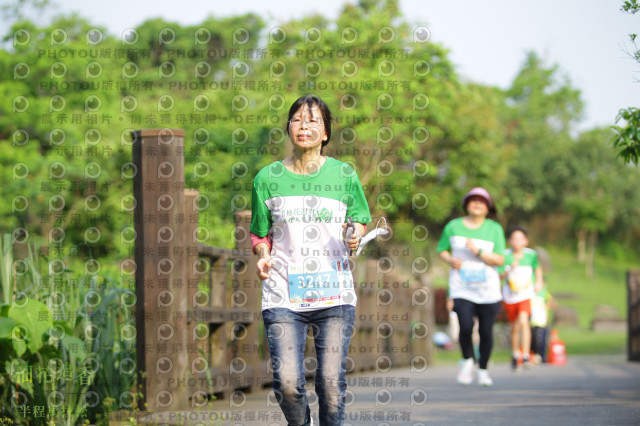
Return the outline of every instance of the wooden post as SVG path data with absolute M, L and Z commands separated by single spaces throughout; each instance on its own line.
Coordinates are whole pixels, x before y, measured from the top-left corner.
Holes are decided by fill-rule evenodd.
M 394 333 L 397 336 L 395 327 L 391 318 L 394 312 L 393 303 L 389 303 L 389 299 L 394 297 L 389 288 L 385 288 L 386 283 L 390 282 L 394 266 L 393 260 L 387 256 L 382 256 L 375 261 L 375 272 L 374 278 L 375 286 L 375 307 L 376 315 L 375 328 L 376 346 L 378 354 L 375 363 L 376 371 L 386 371 L 394 366 L 394 357 L 393 353 L 394 349 L 393 341 Z
M 209 325 L 197 321 L 196 311 L 198 307 L 209 306 L 209 295 L 198 288 L 199 281 L 207 273 L 204 261 L 199 258 L 198 247 L 198 226 L 199 212 L 197 206 L 199 191 L 192 189 L 185 189 L 185 201 L 186 223 L 185 232 L 183 236 L 186 249 L 186 272 L 187 276 L 186 285 L 187 320 L 188 324 L 186 331 L 188 362 L 188 377 L 189 389 L 188 393 L 191 400 L 191 407 L 200 405 L 205 399 L 204 395 L 208 389 L 207 378 L 198 373 L 208 368 L 209 362 L 207 343 L 209 338 Z
M 375 312 L 371 307 L 375 305 L 375 300 L 377 284 L 369 274 L 369 269 L 368 265 L 372 263 L 375 269 L 375 261 L 371 260 L 361 259 L 357 265 L 354 272 L 354 282 L 356 287 L 358 300 L 356 306 L 356 315 L 355 326 L 357 330 L 355 335 L 351 341 L 349 356 L 353 358 L 355 365 L 353 370 L 360 371 L 367 371 L 373 369 L 375 365 L 375 361 L 374 350 L 376 342 L 375 335 L 375 327 L 376 321 L 374 320 Z
M 137 235 L 135 243 L 136 281 L 137 368 L 139 372 L 139 382 L 142 386 L 143 398 L 138 402 L 141 410 L 158 411 L 179 410 L 188 408 L 187 369 L 188 357 L 187 352 L 186 257 L 184 239 L 185 212 L 184 203 L 184 131 L 180 129 L 146 129 L 133 132 L 133 163 L 137 169 L 133 184 L 135 202 L 134 219 Z
M 412 331 L 415 337 L 421 337 L 412 340 L 412 351 L 411 368 L 419 370 L 425 360 L 429 365 L 433 362 L 434 358 L 433 333 L 435 329 L 435 297 L 432 297 L 433 293 L 432 283 L 428 274 L 424 273 L 418 275 L 418 282 L 414 282 L 412 286 L 411 301 L 411 314 L 410 318 L 414 325 Z
M 367 335 L 368 340 L 367 344 L 371 351 L 367 355 L 371 363 L 371 367 L 377 370 L 381 369 L 383 370 L 390 367 L 387 361 L 386 348 L 386 339 L 382 338 L 386 330 L 383 326 L 383 317 L 377 309 L 373 313 L 369 311 L 371 320 L 369 322 L 372 331 Z M 370 287 L 371 291 L 368 296 L 369 301 L 365 303 L 364 308 L 375 306 L 376 300 L 381 283 L 381 276 L 378 272 L 378 262 L 372 259 L 368 259 L 364 262 L 366 281 Z
M 233 291 L 231 299 L 231 306 L 239 313 L 242 308 L 246 312 L 236 316 L 234 328 L 238 328 L 238 332 L 233 334 L 233 361 L 230 367 L 234 381 L 250 391 L 259 389 L 264 383 L 269 381 L 266 370 L 266 362 L 261 361 L 259 355 L 259 350 L 262 343 L 258 339 L 258 331 L 261 321 L 261 283 L 256 274 L 256 265 L 257 259 L 252 253 L 249 231 L 251 220 L 251 211 L 247 210 L 235 212 L 235 230 L 236 248 L 234 252 L 234 270 L 232 283 Z
M 226 400 L 233 390 L 230 380 L 230 370 L 229 365 L 232 359 L 232 352 L 228 345 L 231 341 L 230 336 L 232 329 L 228 307 L 227 281 L 226 276 L 228 271 L 226 267 L 228 260 L 228 256 L 222 254 L 214 258 L 209 256 L 210 268 L 209 280 L 210 302 L 210 306 L 222 315 L 223 321 L 216 323 L 210 323 L 209 350 L 210 369 L 212 378 L 217 384 L 212 388 L 217 393 L 221 393 Z
M 385 304 L 387 307 L 389 323 L 392 325 L 393 332 L 389 340 L 390 357 L 393 363 L 393 367 L 405 366 L 409 364 L 410 352 L 410 342 L 413 335 L 416 340 L 426 338 L 426 330 L 417 323 L 411 322 L 409 316 L 410 310 L 409 280 L 408 275 L 402 275 L 396 266 L 394 269 L 385 275 L 384 284 L 383 288 L 378 292 L 378 304 Z M 397 259 L 392 260 L 397 264 Z
M 628 340 L 627 344 L 629 361 L 640 361 L 640 270 L 631 270 L 627 272 L 628 304 Z

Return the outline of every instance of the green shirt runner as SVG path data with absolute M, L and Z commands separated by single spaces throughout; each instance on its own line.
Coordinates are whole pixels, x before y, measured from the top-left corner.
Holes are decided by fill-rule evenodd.
M 450 251 L 452 257 L 462 259 L 462 266 L 458 269 L 451 268 L 449 279 L 449 297 L 468 300 L 474 303 L 482 304 L 495 303 L 502 299 L 499 274 L 496 267 L 490 266 L 475 256 L 471 250 L 466 247 L 467 239 L 472 239 L 476 247 L 485 252 L 493 252 L 502 254 L 505 248 L 505 241 L 504 232 L 500 224 L 490 219 L 485 219 L 483 223 L 479 228 L 471 229 L 465 226 L 461 217 L 447 223 L 437 246 L 437 252 Z
M 534 289 L 535 285 L 535 270 L 539 265 L 537 254 L 535 250 L 525 247 L 523 250 L 523 258 L 518 262 L 518 266 L 513 267 L 514 260 L 513 249 L 508 249 L 504 251 L 505 259 L 504 265 L 498 269 L 500 273 L 508 269 L 508 275 L 502 288 L 504 303 L 513 304 L 533 298 L 535 293 Z
M 342 226 L 350 216 L 354 222 L 366 224 L 371 221 L 368 205 L 361 185 L 355 170 L 346 163 L 327 157 L 325 162 L 317 172 L 305 175 L 297 174 L 288 170 L 281 161 L 275 162 L 259 171 L 253 182 L 251 232 L 262 238 L 271 232 L 273 242 L 271 256 L 274 262 L 270 277 L 262 282 L 262 310 L 277 307 L 298 311 L 314 310 L 347 304 L 356 306 L 356 295 L 348 259 L 348 250 L 344 244 Z

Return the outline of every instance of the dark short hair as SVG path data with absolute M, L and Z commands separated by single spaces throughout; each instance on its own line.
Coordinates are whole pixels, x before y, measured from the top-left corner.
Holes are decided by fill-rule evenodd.
M 289 136 L 289 124 L 294 114 L 305 104 L 309 109 L 311 114 L 313 105 L 316 105 L 321 112 L 326 136 L 327 136 L 327 141 L 322 141 L 321 154 L 324 147 L 329 143 L 331 136 L 331 124 L 332 118 L 331 111 L 323 100 L 317 96 L 311 94 L 307 94 L 297 99 L 291 106 L 288 115 L 287 123 L 285 131 Z
M 486 205 L 487 205 L 488 211 L 487 217 L 489 218 L 493 218 L 497 216 L 497 210 L 494 204 L 489 202 L 485 197 L 480 196 L 483 200 Z M 469 214 L 467 208 L 471 197 L 469 197 L 463 201 L 463 209 L 465 213 L 465 214 Z
M 506 233 L 506 238 L 509 239 L 514 232 L 518 231 L 522 232 L 525 236 L 528 236 L 526 229 L 521 226 L 513 226 L 509 228 L 508 229 Z

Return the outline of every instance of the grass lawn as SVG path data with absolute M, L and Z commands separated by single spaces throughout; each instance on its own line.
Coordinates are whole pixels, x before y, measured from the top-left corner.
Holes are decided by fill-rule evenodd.
M 565 344 L 567 348 L 567 355 L 569 358 L 573 355 L 626 355 L 626 351 L 627 337 L 626 333 L 614 332 L 594 332 L 590 330 L 581 328 L 560 328 L 558 331 L 558 336 Z M 452 364 L 458 362 L 461 357 L 460 351 L 457 347 L 452 350 L 437 349 L 435 355 L 435 365 L 441 365 Z M 510 361 L 511 354 L 511 350 L 503 345 L 497 344 L 494 347 L 491 358 L 494 363 L 506 363 Z
M 577 262 L 575 253 L 548 247 L 552 264 L 551 272 L 545 273 L 546 284 L 558 305 L 574 309 L 578 317 L 578 327 L 558 327 L 559 338 L 565 342 L 568 356 L 577 355 L 595 355 L 626 354 L 627 335 L 623 332 L 595 332 L 591 330 L 591 323 L 594 318 L 597 305 L 608 305 L 616 309 L 620 318 L 625 319 L 627 315 L 627 297 L 626 274 L 629 269 L 639 269 L 640 265 L 627 262 L 615 261 L 602 256 L 596 257 L 594 278 L 586 279 L 585 266 Z M 510 358 L 510 351 L 505 336 L 508 331 L 502 324 L 496 327 L 496 336 L 492 360 L 497 363 L 508 362 Z M 458 349 L 447 351 L 438 348 L 435 355 L 435 364 L 448 364 L 457 362 L 461 357 Z
M 567 354 L 569 357 L 573 354 L 578 355 L 603 355 L 626 354 L 627 342 L 627 334 L 622 332 L 594 332 L 590 330 L 581 328 L 560 328 L 558 331 L 559 337 L 565 344 L 567 348 Z
M 594 277 L 590 279 L 586 277 L 585 266 L 577 262 L 575 253 L 550 248 L 549 252 L 551 256 L 552 268 L 545 276 L 547 288 L 554 297 L 559 305 L 573 308 L 577 313 L 580 328 L 590 328 L 595 312 L 596 305 L 603 304 L 614 307 L 621 318 L 626 318 L 627 312 L 627 297 L 626 274 L 629 269 L 640 269 L 640 263 L 634 265 L 628 262 L 615 261 L 598 255 L 595 262 Z

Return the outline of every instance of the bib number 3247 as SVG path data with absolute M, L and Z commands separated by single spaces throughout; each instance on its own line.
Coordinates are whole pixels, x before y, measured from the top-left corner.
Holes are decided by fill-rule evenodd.
M 297 265 L 290 265 L 288 269 L 289 293 L 291 303 L 301 304 L 302 303 L 314 303 L 340 299 L 341 290 L 349 287 L 351 280 L 351 276 L 350 271 L 346 270 L 342 267 L 322 270 L 317 272 L 312 273 Z

